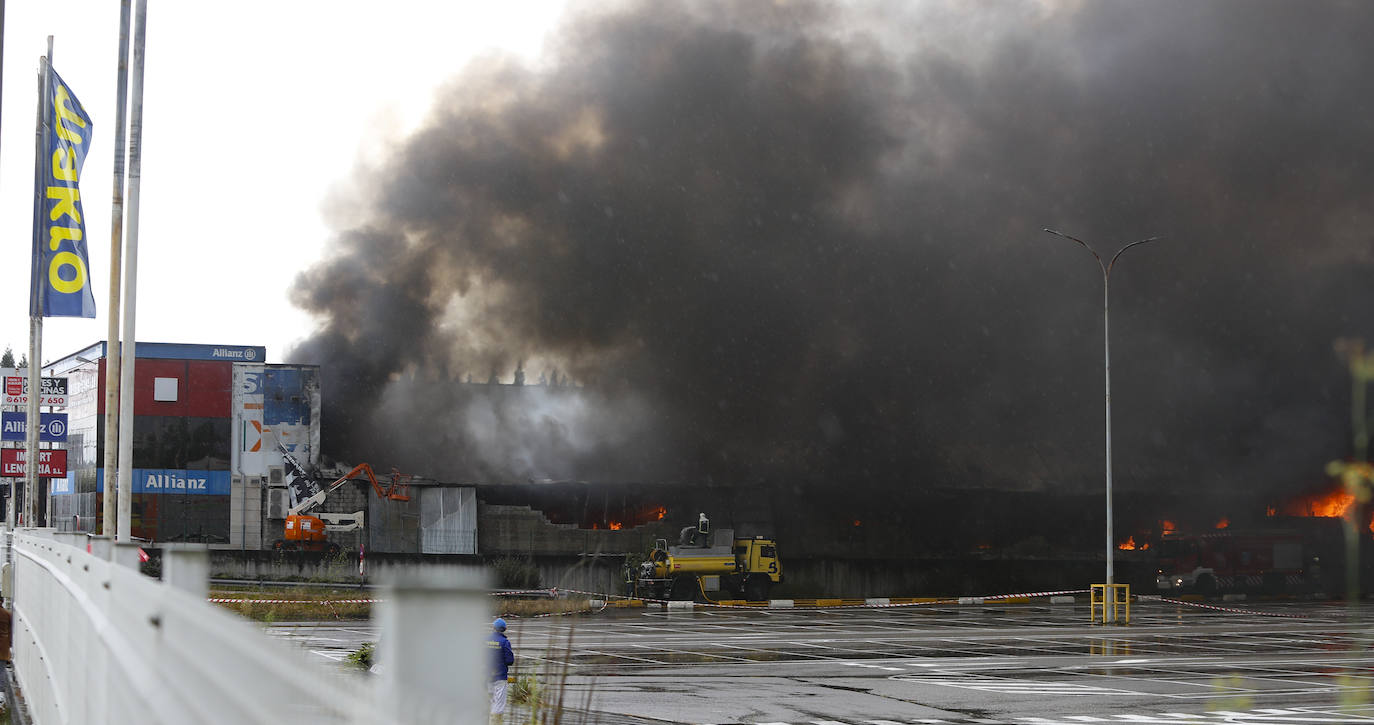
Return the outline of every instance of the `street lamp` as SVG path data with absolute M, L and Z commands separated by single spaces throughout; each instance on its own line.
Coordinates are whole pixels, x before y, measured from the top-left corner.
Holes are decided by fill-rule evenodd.
M 1107 262 L 1086 242 L 1066 234 L 1047 228 L 1042 231 L 1073 241 L 1082 246 L 1092 254 L 1101 268 L 1104 285 L 1104 367 L 1105 389 L 1106 509 L 1106 581 L 1108 585 L 1114 584 L 1114 573 L 1113 558 L 1115 549 L 1113 530 L 1111 405 L 1110 350 L 1109 325 L 1109 280 L 1111 272 L 1116 262 L 1127 249 L 1150 242 L 1157 241 L 1160 237 L 1152 237 L 1127 244 L 1122 248 Z

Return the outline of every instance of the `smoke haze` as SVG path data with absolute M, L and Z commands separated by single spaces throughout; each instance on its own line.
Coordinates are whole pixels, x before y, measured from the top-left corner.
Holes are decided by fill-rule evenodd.
M 1114 464 L 1124 490 L 1295 490 L 1320 478 L 1325 461 L 1350 455 L 1349 377 L 1332 347 L 1338 337 L 1374 338 L 1374 165 L 1368 162 L 1374 131 L 1374 6 L 1357 2 L 1165 2 L 633 3 L 571 14 L 536 68 L 495 56 L 476 61 L 435 100 L 420 128 L 356 177 L 330 206 L 337 232 L 324 259 L 301 275 L 295 302 L 318 317 L 323 327 L 289 357 L 325 366 L 325 452 L 453 481 L 564 479 L 742 484 L 788 482 L 903 490 L 960 487 L 1078 492 L 1100 489 L 1102 472 L 1102 275 L 1085 249 L 1040 231 L 1048 226 L 1087 240 L 1108 257 L 1131 240 L 1166 237 L 1125 254 L 1111 275 Z

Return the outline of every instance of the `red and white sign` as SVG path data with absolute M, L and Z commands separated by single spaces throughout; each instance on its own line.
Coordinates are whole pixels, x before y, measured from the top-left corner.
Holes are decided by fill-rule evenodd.
M 39 450 L 39 478 L 65 478 L 67 474 L 67 451 L 59 449 Z M 22 477 L 26 475 L 25 450 L 18 448 L 5 448 L 0 450 L 0 476 L 11 477 Z
M 65 407 L 67 403 L 67 378 L 58 378 L 42 377 L 41 382 L 43 396 L 39 404 L 43 406 Z M 3 405 L 23 406 L 28 404 L 27 387 L 28 380 L 26 376 L 8 375 L 4 377 L 4 392 Z

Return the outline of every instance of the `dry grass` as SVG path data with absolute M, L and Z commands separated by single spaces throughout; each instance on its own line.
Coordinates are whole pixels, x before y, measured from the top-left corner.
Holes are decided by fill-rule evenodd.
M 380 593 L 355 588 L 303 587 L 264 587 L 245 589 L 213 589 L 210 594 L 211 599 L 243 600 L 232 602 L 216 602 L 220 606 L 247 618 L 258 622 L 345 620 L 365 620 L 371 617 L 373 604 L 344 602 L 339 600 L 363 600 L 380 598 Z M 530 617 L 555 614 L 574 614 L 594 611 L 588 599 L 531 599 L 508 597 L 493 597 L 493 608 L 498 615 L 510 617 Z
M 264 587 L 248 589 L 214 589 L 209 593 L 212 599 L 244 600 L 233 602 L 216 602 L 221 606 L 245 617 L 259 622 L 341 620 L 365 620 L 371 617 L 372 604 L 367 603 L 347 603 L 339 600 L 363 600 L 376 598 L 376 593 L 355 588 L 303 587 Z
M 496 612 L 501 616 L 528 617 L 553 614 L 569 614 L 590 612 L 597 611 L 592 609 L 588 599 L 524 599 L 509 597 L 495 597 L 494 607 Z

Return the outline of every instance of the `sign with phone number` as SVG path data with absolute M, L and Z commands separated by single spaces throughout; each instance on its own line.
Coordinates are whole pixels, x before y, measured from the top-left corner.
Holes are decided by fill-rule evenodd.
M 42 398 L 39 404 L 43 406 L 63 407 L 67 405 L 68 390 L 67 385 L 67 378 L 54 378 L 44 377 L 41 384 L 42 390 Z M 7 375 L 4 379 L 4 393 L 3 404 L 20 406 L 28 404 L 28 377 Z

